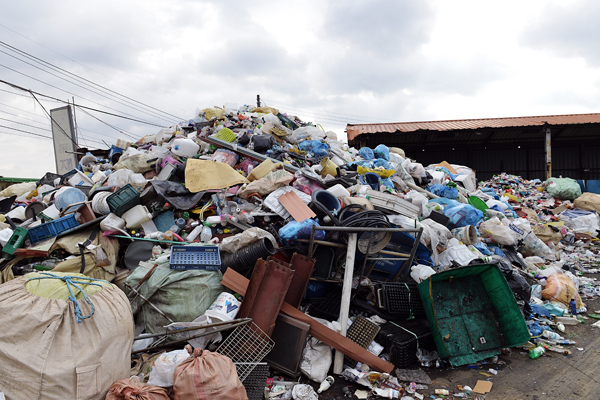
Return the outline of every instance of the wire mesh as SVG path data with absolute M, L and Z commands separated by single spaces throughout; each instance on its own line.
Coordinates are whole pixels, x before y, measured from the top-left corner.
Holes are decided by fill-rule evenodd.
M 230 358 L 236 365 L 239 379 L 243 382 L 256 366 L 274 347 L 274 341 L 254 323 L 251 322 L 245 325 L 237 327 L 223 342 L 217 349 L 216 352 Z

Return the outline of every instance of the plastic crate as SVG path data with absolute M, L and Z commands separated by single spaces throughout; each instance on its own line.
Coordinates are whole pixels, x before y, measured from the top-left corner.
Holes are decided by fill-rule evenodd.
M 3 249 L 3 252 L 13 256 L 16 250 L 22 246 L 26 239 L 28 230 L 24 228 L 17 227 L 8 241 L 6 245 Z
M 29 228 L 28 233 L 31 243 L 34 244 L 57 236 L 66 231 L 78 226 L 79 225 L 74 214 L 69 214 L 67 216 Z
M 375 340 L 379 343 L 384 346 L 384 351 L 390 354 L 391 362 L 398 368 L 404 368 L 417 362 L 416 352 L 419 347 L 430 352 L 436 348 L 432 333 L 427 320 L 422 319 L 399 322 L 388 322 L 381 325 L 381 328 Z
M 366 349 L 376 337 L 381 328 L 378 325 L 361 316 L 357 316 L 353 323 L 347 330 L 346 337 Z M 348 356 L 344 356 L 344 363 L 352 368 L 356 366 L 358 362 Z
M 130 184 L 126 185 L 114 193 L 107 197 L 106 201 L 111 211 L 115 214 L 120 217 L 127 211 L 137 205 L 141 204 L 140 193 Z
M 220 270 L 221 264 L 220 252 L 218 246 L 179 246 L 175 245 L 171 247 L 170 265 L 170 269 L 181 270 L 193 269 L 214 270 Z
M 418 317 L 425 316 L 425 312 L 419 294 L 416 282 L 410 282 L 404 283 L 398 282 L 391 283 L 384 283 L 380 285 L 382 292 L 384 303 L 386 308 L 389 313 L 395 316 L 406 317 L 416 316 Z
M 243 380 L 243 384 L 246 390 L 246 394 L 249 400 L 262 400 L 264 397 L 264 393 L 269 371 L 269 367 L 267 363 L 262 362 L 257 364 L 247 377 Z M 237 364 L 236 369 L 237 371 Z

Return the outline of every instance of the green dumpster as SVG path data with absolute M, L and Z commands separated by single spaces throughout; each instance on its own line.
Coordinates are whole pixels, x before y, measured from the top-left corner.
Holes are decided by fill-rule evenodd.
M 493 263 L 456 268 L 433 275 L 418 285 L 418 290 L 431 328 L 438 352 L 441 358 L 448 359 L 453 367 L 473 363 L 500 354 L 500 349 L 525 344 L 530 338 L 530 334 L 511 290 L 499 267 Z

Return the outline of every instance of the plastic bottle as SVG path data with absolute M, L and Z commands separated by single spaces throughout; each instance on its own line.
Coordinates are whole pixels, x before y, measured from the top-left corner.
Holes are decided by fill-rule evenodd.
M 164 234 L 164 236 L 165 240 L 172 241 L 173 239 L 173 232 L 169 230 L 167 230 Z
M 195 156 L 200 148 L 200 146 L 190 139 L 184 138 L 174 139 L 171 149 L 171 152 L 181 157 L 189 158 Z
M 204 227 L 202 225 L 198 225 L 192 230 L 186 238 L 186 241 L 190 242 L 190 243 L 194 241 L 201 233 L 202 232 Z
M 178 218 L 176 221 L 176 225 L 178 226 L 180 230 L 184 229 L 186 222 L 184 218 Z
M 153 257 L 158 256 L 162 253 L 162 249 L 161 246 L 157 245 L 154 245 L 152 249 L 152 255 Z
M 212 231 L 210 227 L 206 222 L 202 231 L 200 238 L 201 242 L 206 243 L 208 243 L 212 238 Z
M 216 225 L 221 223 L 221 217 L 217 215 L 218 216 L 210 216 L 204 221 L 206 222 L 212 226 L 212 225 Z
M 564 338 L 558 334 L 554 332 L 547 330 L 543 332 L 542 336 L 548 339 L 555 340 L 563 340 Z
M 327 376 L 325 380 L 321 383 L 319 389 L 318 388 L 318 393 L 321 393 L 326 390 L 329 389 L 334 382 L 334 378 L 331 376 Z
M 451 393 L 448 390 L 444 389 L 435 389 L 435 394 L 444 395 L 448 395 Z
M 539 358 L 542 354 L 545 354 L 545 349 L 543 348 L 545 347 L 539 346 L 532 349 L 529 351 L 529 355 L 531 359 L 535 359 Z
M 572 315 L 576 316 L 577 315 L 577 311 L 576 304 L 574 299 L 571 299 L 570 303 L 569 301 L 569 305 L 571 310 Z

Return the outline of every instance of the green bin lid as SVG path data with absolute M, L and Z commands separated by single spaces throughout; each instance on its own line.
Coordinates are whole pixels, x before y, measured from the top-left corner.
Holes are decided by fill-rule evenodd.
M 479 210 L 483 212 L 489 208 L 484 201 L 479 198 L 475 196 L 470 196 L 468 200 L 469 204 L 470 204 Z

